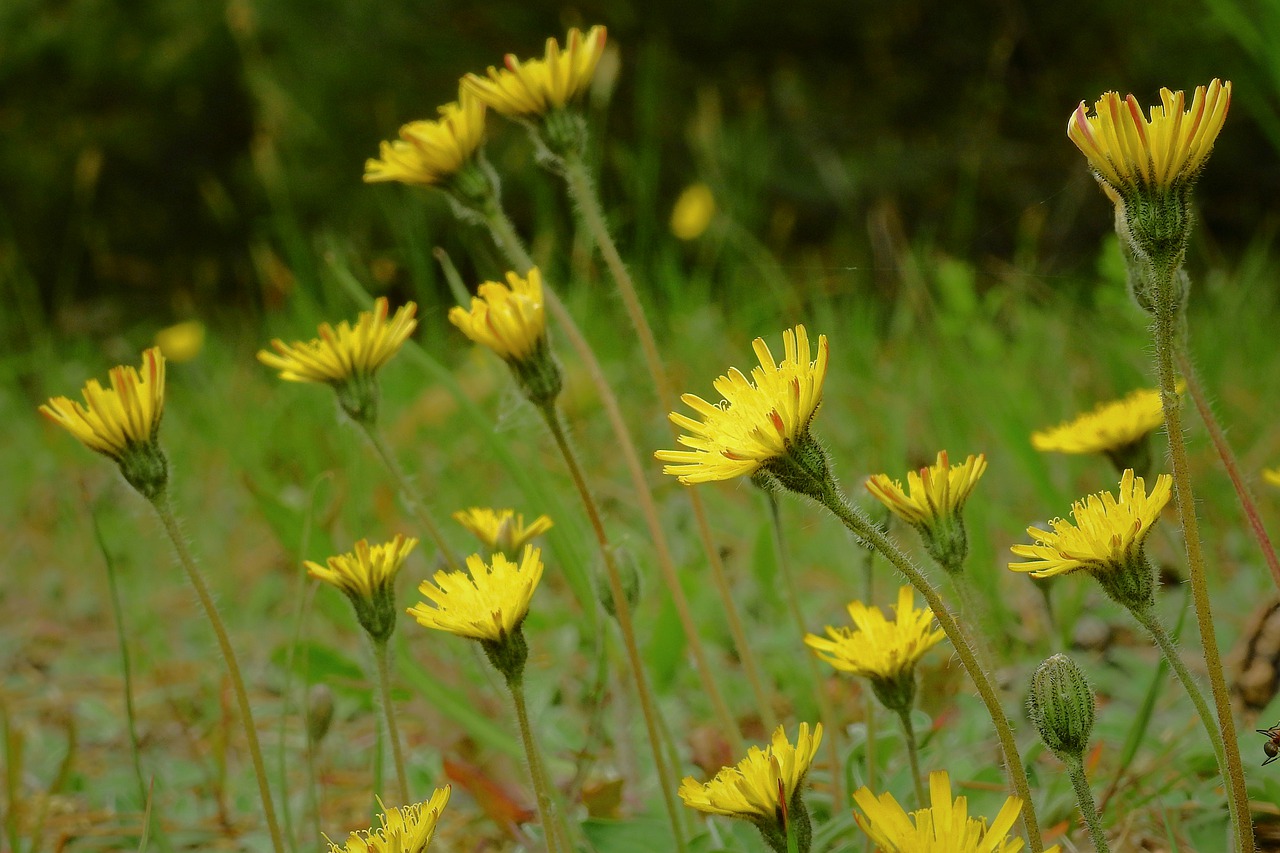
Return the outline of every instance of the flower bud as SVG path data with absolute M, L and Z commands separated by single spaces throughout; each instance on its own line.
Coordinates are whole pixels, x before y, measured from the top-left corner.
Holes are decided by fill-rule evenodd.
M 1095 701 L 1093 692 L 1082 670 L 1068 656 L 1057 654 L 1043 661 L 1033 675 L 1028 705 L 1029 715 L 1045 744 L 1061 759 L 1073 758 L 1079 760 L 1086 748 L 1095 719 Z
M 634 611 L 639 603 L 641 591 L 641 579 L 634 557 L 628 549 L 618 547 L 613 549 L 613 556 L 619 573 L 623 594 L 630 609 Z M 607 573 L 601 571 L 597 582 L 598 598 L 601 604 L 610 617 L 617 619 L 616 607 L 611 585 Z

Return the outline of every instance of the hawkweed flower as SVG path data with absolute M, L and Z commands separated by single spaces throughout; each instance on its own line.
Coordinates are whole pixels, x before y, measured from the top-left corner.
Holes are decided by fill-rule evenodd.
M 88 448 L 115 461 L 127 482 L 147 499 L 154 502 L 164 491 L 168 481 L 167 461 L 157 438 L 164 407 L 166 360 L 158 346 L 143 351 L 141 370 L 128 366 L 116 366 L 109 371 L 110 388 L 105 388 L 95 379 L 88 380 L 82 391 L 83 404 L 65 397 L 54 397 L 39 407 L 40 413 L 51 421 L 63 427 Z
M 697 239 L 706 231 L 716 213 L 716 201 L 712 190 L 704 183 L 699 182 L 688 186 L 679 196 L 673 207 L 669 224 L 672 233 L 678 240 L 689 241 Z
M 428 801 L 414 805 L 388 809 L 379 798 L 379 805 L 384 811 L 379 816 L 382 827 L 352 832 L 345 843 L 341 846 L 326 838 L 329 848 L 328 853 L 424 853 L 430 846 L 440 815 L 447 804 L 451 793 L 451 787 L 447 785 L 436 790 Z
M 438 107 L 439 119 L 414 121 L 400 127 L 399 139 L 380 143 L 380 157 L 366 160 L 363 179 L 365 183 L 398 182 L 420 187 L 437 186 L 469 198 L 467 190 L 468 173 L 475 165 L 484 137 L 486 106 L 469 91 L 464 89 L 459 92 L 459 100 Z
M 680 399 L 702 419 L 698 420 L 676 412 L 669 415 L 671 421 L 689 433 L 677 439 L 687 450 L 659 450 L 653 455 L 667 464 L 662 471 L 689 485 L 750 475 L 765 489 L 784 488 L 817 498 L 832 481 L 825 452 L 810 433 L 810 425 L 820 405 L 829 355 L 826 335 L 820 336 L 813 361 L 808 334 L 803 324 L 783 333 L 784 357 L 779 364 L 762 338 L 756 338 L 752 345 L 760 364 L 747 376 L 734 367 L 713 382 L 724 401 L 714 405 L 695 395 L 685 393 Z
M 385 642 L 394 631 L 396 615 L 394 581 L 404 562 L 419 540 L 398 534 L 391 542 L 371 547 L 366 539 L 356 542 L 352 552 L 328 558 L 325 566 L 309 561 L 305 563 L 309 575 L 333 586 L 345 594 L 351 602 L 361 625 L 375 642 Z
M 1146 611 L 1154 604 L 1154 583 L 1153 570 L 1145 555 L 1144 541 L 1172 495 L 1172 478 L 1168 475 L 1159 475 L 1150 494 L 1146 492 L 1144 480 L 1128 468 L 1121 477 L 1118 499 L 1105 491 L 1073 503 L 1072 521 L 1056 517 L 1050 523 L 1051 531 L 1030 526 L 1027 531 L 1036 544 L 1011 546 L 1012 553 L 1029 560 L 1008 564 L 1010 570 L 1029 573 L 1036 578 L 1047 578 L 1078 570 L 1085 570 L 1094 577 L 1113 600 L 1131 610 Z
M 449 320 L 473 341 L 490 349 L 507 363 L 526 397 L 537 406 L 545 406 L 555 400 L 564 384 L 548 340 L 541 272 L 535 267 L 524 277 L 508 271 L 505 284 L 491 281 L 480 284 L 469 310 L 456 306 L 450 309 Z
M 1017 853 L 1023 849 L 1023 839 L 1008 836 L 1024 804 L 1019 797 L 1009 797 L 991 824 L 985 818 L 969 817 L 966 797 L 960 796 L 953 800 L 949 776 L 946 771 L 934 771 L 929 776 L 931 806 L 907 813 L 890 793 L 885 793 L 878 798 L 865 786 L 854 793 L 854 800 L 863 813 L 855 812 L 854 817 L 859 826 L 883 853 Z M 1053 845 L 1044 853 L 1058 853 L 1060 847 Z
M 1051 428 L 1034 432 L 1031 437 L 1032 446 L 1039 451 L 1072 454 L 1103 454 L 1122 472 L 1126 468 L 1132 468 L 1142 475 L 1150 469 L 1151 459 L 1149 436 L 1165 422 L 1159 389 L 1136 389 L 1121 400 L 1101 403 L 1091 411 Z
M 355 421 L 368 425 L 376 424 L 378 405 L 377 371 L 397 353 L 416 327 L 416 304 L 408 301 L 388 320 L 389 306 L 386 298 L 378 297 L 372 311 L 361 312 L 354 326 L 343 320 L 336 328 L 326 322 L 318 327 L 319 338 L 286 344 L 278 338 L 270 342 L 275 352 L 261 350 L 257 355 L 259 361 L 278 372 L 283 380 L 329 384 L 335 391 L 341 408 Z
M 904 490 L 901 481 L 893 480 L 886 474 L 876 474 L 866 481 L 867 490 L 895 514 L 916 529 L 930 554 L 944 569 L 953 574 L 962 571 L 968 548 L 962 513 L 963 505 L 988 466 L 984 454 L 969 455 L 962 464 L 951 466 L 946 450 L 938 452 L 935 464 L 908 473 L 908 487 Z
M 407 611 L 424 627 L 439 630 L 479 641 L 493 664 L 510 681 L 520 682 L 527 657 L 527 646 L 520 627 L 528 613 L 532 596 L 544 571 L 539 549 L 527 544 L 518 563 L 497 552 L 487 564 L 477 553 L 467 557 L 467 572 L 437 572 L 432 580 L 422 582 L 418 591 L 431 602 L 420 602 Z
M 157 331 L 154 338 L 155 345 L 160 348 L 166 359 L 175 363 L 182 363 L 195 359 L 203 349 L 206 337 L 206 328 L 200 320 L 189 320 L 177 323 Z
M 746 820 L 755 825 L 772 849 L 785 853 L 788 833 L 793 833 L 799 842 L 799 851 L 808 851 L 811 843 L 811 829 L 808 812 L 802 797 L 803 782 L 821 742 L 823 729 L 820 723 L 814 726 L 811 734 L 808 723 L 800 723 L 796 744 L 789 742 L 783 726 L 779 726 L 773 734 L 771 743 L 763 749 L 751 746 L 746 757 L 734 767 L 723 767 L 710 782 L 699 783 L 692 777 L 685 777 L 678 793 L 686 805 L 699 811 Z
M 1262 473 L 1263 479 L 1268 483 L 1275 486 L 1280 486 L 1280 468 L 1273 469 L 1264 469 Z
M 526 526 L 523 514 L 510 509 L 499 509 L 474 507 L 453 513 L 452 517 L 462 526 L 476 537 L 490 553 L 501 553 L 510 558 L 515 557 L 526 543 L 550 529 L 553 525 L 552 519 L 542 514 Z

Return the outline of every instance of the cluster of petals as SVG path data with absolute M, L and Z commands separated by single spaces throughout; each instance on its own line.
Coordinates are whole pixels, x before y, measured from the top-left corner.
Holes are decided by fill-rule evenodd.
M 309 575 L 333 586 L 350 596 L 371 600 L 377 591 L 386 589 L 391 585 L 408 555 L 418 543 L 418 539 L 398 534 L 391 542 L 371 547 L 366 539 L 356 542 L 352 552 L 327 558 L 325 566 L 309 561 L 304 562 Z
M 473 73 L 463 77 L 462 87 L 500 114 L 515 118 L 539 116 L 564 107 L 573 101 L 589 87 L 605 47 L 607 32 L 605 26 L 593 26 L 584 36 L 577 28 L 569 31 L 563 51 L 555 38 L 547 39 L 544 58 L 522 61 L 512 54 L 505 55 L 505 68 L 488 67 L 486 78 Z
M 1123 98 L 1116 92 L 1107 92 L 1096 102 L 1091 116 L 1083 100 L 1068 121 L 1067 134 L 1088 159 L 1096 174 L 1123 196 L 1140 188 L 1164 189 L 1193 180 L 1203 166 L 1224 123 L 1230 102 L 1231 83 L 1215 79 L 1207 86 L 1197 86 L 1188 109 L 1184 92 L 1160 89 L 1161 105 L 1150 109 L 1145 117 L 1137 100 L 1131 93 Z
M 816 358 L 811 359 L 811 346 L 804 325 L 783 332 L 784 358 L 779 364 L 762 338 L 756 338 L 752 345 L 761 366 L 753 368 L 749 378 L 734 367 L 713 382 L 724 401 L 716 406 L 691 393 L 681 398 L 702 420 L 671 412 L 670 420 L 688 433 L 677 440 L 690 450 L 663 450 L 655 452 L 656 459 L 668 463 L 663 470 L 687 485 L 751 475 L 764 464 L 787 453 L 789 448 L 805 435 L 820 404 L 830 354 L 826 335 L 818 337 Z
M 1143 478 L 1135 476 L 1132 469 L 1125 469 L 1120 483 L 1118 499 L 1109 492 L 1095 494 L 1073 504 L 1072 515 L 1074 522 L 1060 518 L 1050 521 L 1051 531 L 1031 526 L 1027 531 L 1036 544 L 1011 546 L 1012 553 L 1029 560 L 1008 565 L 1011 570 L 1030 573 L 1037 578 L 1052 577 L 1078 569 L 1109 570 L 1123 567 L 1140 547 L 1172 495 L 1172 477 L 1159 474 L 1151 493 L 1147 494 Z
M 546 336 L 545 306 L 541 272 L 534 266 L 524 278 L 513 272 L 507 272 L 505 284 L 491 281 L 480 284 L 468 310 L 456 305 L 450 309 L 448 319 L 473 341 L 486 347 L 508 362 L 524 361 L 536 353 Z
M 884 793 L 878 798 L 865 786 L 854 793 L 854 800 L 863 812 L 853 815 L 858 824 L 883 853 L 1017 853 L 1023 849 L 1023 839 L 1009 836 L 1024 803 L 1017 797 L 1009 797 L 989 827 L 985 818 L 969 817 L 966 796 L 953 799 L 949 775 L 946 771 L 933 771 L 929 777 L 931 806 L 907 813 L 890 793 Z M 1058 853 L 1060 847 L 1053 845 L 1044 853 Z
M 553 525 L 552 519 L 542 514 L 526 526 L 523 514 L 510 509 L 499 509 L 474 507 L 453 513 L 452 517 L 461 525 L 480 540 L 484 547 L 491 551 L 516 552 L 535 537 L 549 530 Z
M 496 552 L 488 564 L 476 553 L 467 558 L 467 571 L 452 572 L 438 571 L 432 580 L 422 582 L 418 591 L 431 602 L 420 602 L 407 611 L 422 626 L 481 641 L 500 642 L 513 634 L 527 616 L 532 597 L 543 573 L 540 549 L 526 545 L 519 564 Z
M 957 514 L 988 466 L 984 454 L 969 455 L 963 463 L 952 467 L 945 450 L 938 453 L 935 464 L 908 473 L 908 487 L 904 490 L 901 481 L 893 480 L 886 474 L 877 474 L 867 480 L 866 487 L 870 493 L 884 504 L 895 514 L 912 525 L 927 525 L 937 519 Z
M 1031 439 L 1033 446 L 1040 451 L 1078 454 L 1105 453 L 1118 450 L 1138 442 L 1161 425 L 1164 418 L 1160 391 L 1156 389 L 1137 389 L 1121 400 L 1102 403 L 1093 410 L 1050 429 L 1033 432 Z
M 459 94 L 459 100 L 437 108 L 440 116 L 437 120 L 419 120 L 403 125 L 399 131 L 399 139 L 380 143 L 380 158 L 366 160 L 363 179 L 366 183 L 397 181 L 412 185 L 427 186 L 440 184 L 460 170 L 473 156 L 484 140 L 485 105 L 470 92 L 463 89 Z
M 800 723 L 795 746 L 788 741 L 783 727 L 779 726 L 773 734 L 771 743 L 763 749 L 754 746 L 749 749 L 747 757 L 736 766 L 722 768 L 712 780 L 701 784 L 692 777 L 685 777 L 678 792 L 686 805 L 699 811 L 751 820 L 774 820 L 780 813 L 780 809 L 790 804 L 792 797 L 803 782 L 822 739 L 822 726 L 818 723 L 811 732 L 808 723 Z
M 109 371 L 110 388 L 105 388 L 95 379 L 89 380 L 83 388 L 84 405 L 65 397 L 55 397 L 39 407 L 41 414 L 66 429 L 88 448 L 118 461 L 131 449 L 152 442 L 158 430 L 164 407 L 166 360 L 157 346 L 144 351 L 140 370 L 129 366 L 116 366 Z
M 913 587 L 900 586 L 894 621 L 887 620 L 879 608 L 867 606 L 859 601 L 852 601 L 846 606 L 854 627 L 826 627 L 827 637 L 810 634 L 805 637 L 805 642 L 819 657 L 839 670 L 863 677 L 888 680 L 911 672 L 926 652 L 944 639 L 945 633 L 940 629 L 933 628 L 934 614 L 929 608 L 915 609 Z
M 257 355 L 259 361 L 280 373 L 281 378 L 288 381 L 336 384 L 371 376 L 394 356 L 416 328 L 416 305 L 412 302 L 406 303 L 388 320 L 389 304 L 384 296 L 375 301 L 374 310 L 360 313 L 354 327 L 344 320 L 335 328 L 328 323 L 321 324 L 318 330 L 319 338 L 287 344 L 277 338 L 270 343 L 275 351 L 261 350 Z
M 352 832 L 344 844 L 340 846 L 329 840 L 329 853 L 423 853 L 429 848 L 441 813 L 449 801 L 451 790 L 449 785 L 435 791 L 427 802 L 396 808 L 388 809 L 383 806 L 384 812 L 379 815 L 382 827 Z

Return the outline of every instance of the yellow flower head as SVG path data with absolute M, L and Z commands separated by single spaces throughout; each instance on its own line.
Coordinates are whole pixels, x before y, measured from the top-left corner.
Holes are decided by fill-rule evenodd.
M 808 633 L 804 641 L 820 658 L 839 670 L 872 679 L 891 680 L 912 676 L 916 665 L 926 652 L 945 638 L 943 630 L 933 628 L 934 614 L 929 608 L 915 609 L 912 586 L 900 586 L 894 621 L 887 620 L 880 609 L 855 600 L 846 606 L 854 627 L 826 628 L 827 638 Z
M 929 778 L 931 806 L 907 814 L 889 792 L 877 798 L 864 786 L 852 796 L 864 814 L 854 812 L 857 823 L 883 853 L 1017 853 L 1023 849 L 1023 840 L 1009 835 L 1024 803 L 1017 797 L 1009 797 L 991 825 L 984 818 L 968 817 L 966 796 L 956 797 L 953 802 L 949 774 L 945 771 L 933 771 Z M 1055 844 L 1044 853 L 1058 853 L 1059 847 Z
M 899 517 L 914 526 L 927 526 L 938 520 L 958 514 L 987 467 L 985 454 L 969 455 L 962 464 L 951 466 L 946 450 L 938 452 L 935 464 L 908 473 L 908 489 L 904 490 L 900 481 L 893 480 L 886 474 L 877 474 L 865 481 L 868 491 Z
M 1150 433 L 1163 424 L 1163 413 L 1160 390 L 1156 389 L 1137 389 L 1123 399 L 1100 404 L 1094 410 L 1050 429 L 1034 432 L 1030 438 L 1035 449 L 1046 452 L 1115 454 L 1140 442 Z
M 532 596 L 544 571 L 539 549 L 527 544 L 519 564 L 496 552 L 488 565 L 478 554 L 467 557 L 467 572 L 437 572 L 432 581 L 423 581 L 418 591 L 432 602 L 420 602 L 408 611 L 422 626 L 485 642 L 502 643 L 515 633 L 527 615 Z
M 684 241 L 695 240 L 705 232 L 716 212 L 716 201 L 711 189 L 704 183 L 699 182 L 688 186 L 681 194 L 673 207 L 670 220 L 670 230 L 675 237 Z
M 678 794 L 687 806 L 706 813 L 724 815 L 760 823 L 780 823 L 784 808 L 789 811 L 808 771 L 822 739 L 822 724 L 816 724 L 811 735 L 808 723 L 801 723 L 794 747 L 786 738 L 784 727 L 779 726 L 773 734 L 771 744 L 765 748 L 751 747 L 746 758 L 735 767 L 722 768 L 711 781 L 701 784 L 692 777 L 684 777 Z
M 198 356 L 205 344 L 206 332 L 204 324 L 198 320 L 189 320 L 172 325 L 158 331 L 154 338 L 155 345 L 159 347 L 167 360 L 179 363 L 190 361 Z
M 430 846 L 440 814 L 449 801 L 451 790 L 450 785 L 436 790 L 427 802 L 399 808 L 388 809 L 378 801 L 385 812 L 378 817 L 383 825 L 379 828 L 352 832 L 344 845 L 340 846 L 326 838 L 330 853 L 424 853 Z
M 85 385 L 82 392 L 84 404 L 62 397 L 54 397 L 38 408 L 42 415 L 63 427 L 90 449 L 120 462 L 139 448 L 155 445 L 164 406 L 166 360 L 158 346 L 144 350 L 141 370 L 128 366 L 116 366 L 109 371 L 111 388 L 105 390 L 97 380 L 91 379 Z
M 473 341 L 490 349 L 509 363 L 528 361 L 536 357 L 546 340 L 546 322 L 541 273 L 535 266 L 524 279 L 514 272 L 507 272 L 506 284 L 491 281 L 479 284 L 477 296 L 472 299 L 470 311 L 457 305 L 449 310 L 449 320 Z
M 506 54 L 504 70 L 489 66 L 487 79 L 473 73 L 465 75 L 461 87 L 501 114 L 512 118 L 526 118 L 543 115 L 562 108 L 580 96 L 589 86 L 604 49 L 607 34 L 605 26 L 594 26 L 584 35 L 576 28 L 570 30 L 563 51 L 554 37 L 546 40 L 545 58 L 521 61 L 512 54 Z
M 325 566 L 309 561 L 304 562 L 309 575 L 335 587 L 353 599 L 372 600 L 390 590 L 399 571 L 408 555 L 418 545 L 418 539 L 399 534 L 390 542 L 382 545 L 370 546 L 365 538 L 355 543 L 353 552 L 329 557 Z
M 523 514 L 517 514 L 511 509 L 473 508 L 453 513 L 455 520 L 480 540 L 487 550 L 511 555 L 517 553 L 528 541 L 550 529 L 554 524 L 548 516 L 542 514 L 526 527 Z
M 1140 550 L 1146 537 L 1172 495 L 1172 478 L 1168 475 L 1159 475 L 1150 496 L 1146 492 L 1143 478 L 1135 477 L 1132 469 L 1127 469 L 1121 479 L 1118 500 L 1109 491 L 1095 494 L 1073 504 L 1072 515 L 1074 522 L 1059 518 L 1050 521 L 1051 531 L 1030 527 L 1027 532 L 1037 544 L 1012 546 L 1013 553 L 1030 561 L 1008 564 L 1011 570 L 1031 573 L 1032 577 L 1045 578 L 1081 569 L 1103 573 L 1127 566 Z
M 415 121 L 401 126 L 398 140 L 381 142 L 379 158 L 366 160 L 363 180 L 367 183 L 397 181 L 412 185 L 425 186 L 441 184 L 458 172 L 474 155 L 483 142 L 486 105 L 465 89 L 460 91 L 458 101 L 438 107 L 440 119 Z
M 756 338 L 752 345 L 761 365 L 751 370 L 750 379 L 734 367 L 715 381 L 714 386 L 724 399 L 718 406 L 688 393 L 680 399 L 702 417 L 699 421 L 679 413 L 670 413 L 670 420 L 690 433 L 679 437 L 678 442 L 692 450 L 660 450 L 654 457 L 669 464 L 662 470 L 688 485 L 755 474 L 763 465 L 790 452 L 793 446 L 809 439 L 808 428 L 820 404 L 829 355 L 826 335 L 819 336 L 816 359 L 812 360 L 808 335 L 803 324 L 783 333 L 784 359 L 778 364 L 762 338 Z
M 1265 481 L 1270 484 L 1276 486 L 1280 486 L 1280 468 L 1273 469 L 1264 469 L 1262 475 Z
M 260 350 L 257 356 L 260 362 L 279 372 L 281 378 L 288 381 L 323 383 L 334 385 L 370 378 L 397 353 L 416 327 L 416 304 L 408 302 L 388 321 L 389 305 L 385 296 L 375 300 L 374 310 L 360 313 L 354 327 L 346 321 L 340 322 L 336 329 L 328 323 L 322 323 L 318 330 L 320 338 L 286 344 L 278 338 L 270 342 L 275 351 Z
M 1096 103 L 1090 116 L 1083 101 L 1068 120 L 1067 135 L 1085 155 L 1097 176 L 1124 197 L 1142 189 L 1166 189 L 1186 184 L 1194 180 L 1203 166 L 1224 123 L 1230 102 L 1231 83 L 1215 79 L 1206 87 L 1196 87 L 1190 108 L 1186 108 L 1184 92 L 1161 89 L 1161 106 L 1151 108 L 1146 118 L 1137 100 L 1131 93 L 1123 98 L 1116 92 L 1107 92 Z

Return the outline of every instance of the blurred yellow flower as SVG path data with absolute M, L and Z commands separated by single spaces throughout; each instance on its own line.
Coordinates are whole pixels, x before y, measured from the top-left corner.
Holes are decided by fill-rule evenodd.
M 454 513 L 452 517 L 461 525 L 478 538 L 488 551 L 513 555 L 533 538 L 549 530 L 554 524 L 547 515 L 541 515 L 526 526 L 523 514 L 518 514 L 511 510 L 474 507 Z
M 659 450 L 654 457 L 668 463 L 662 470 L 688 485 L 755 474 L 763 465 L 788 453 L 804 439 L 808 441 L 808 429 L 821 401 L 829 355 L 826 335 L 818 337 L 816 359 L 812 360 L 808 335 L 803 324 L 783 332 L 784 360 L 778 364 L 762 338 L 755 339 L 753 347 L 761 366 L 752 369 L 750 379 L 733 367 L 713 383 L 724 399 L 718 406 L 690 393 L 680 398 L 701 417 L 700 421 L 676 412 L 669 415 L 671 421 L 691 434 L 679 436 L 678 442 L 692 450 Z
M 429 801 L 405 807 L 388 809 L 378 800 L 383 813 L 378 816 L 382 824 L 380 828 L 352 832 L 344 845 L 339 846 L 326 837 L 330 853 L 424 853 L 430 846 L 440 815 L 450 798 L 451 788 L 447 785 L 434 792 Z
M 164 406 L 166 361 L 158 346 L 144 350 L 141 370 L 128 366 L 113 367 L 109 373 L 111 388 L 105 390 L 96 379 L 88 380 L 82 391 L 84 405 L 65 397 L 55 397 L 39 407 L 40 414 L 67 430 L 88 448 L 120 462 L 134 450 L 155 445 Z
M 372 312 L 361 312 L 354 326 L 343 320 L 336 329 L 327 322 L 320 325 L 318 339 L 287 344 L 278 338 L 270 342 L 275 351 L 261 350 L 257 355 L 259 361 L 280 373 L 281 378 L 288 381 L 323 383 L 334 385 L 350 381 L 370 378 L 397 353 L 416 327 L 416 306 L 414 302 L 405 303 L 388 322 L 389 305 L 386 297 L 378 297 Z
M 1280 486 L 1280 468 L 1276 468 L 1274 469 L 1264 469 L 1262 475 L 1265 481 L 1271 485 Z
M 206 336 L 205 324 L 197 320 L 190 320 L 175 324 L 160 330 L 156 333 L 154 341 L 169 362 L 181 363 L 193 360 L 202 350 Z
M 692 777 L 684 777 L 678 794 L 687 806 L 703 812 L 734 817 L 756 822 L 774 822 L 788 809 L 800 789 L 822 739 L 822 724 L 816 724 L 811 735 L 808 723 L 800 723 L 795 746 L 788 741 L 783 727 L 779 726 L 773 734 L 771 744 L 765 748 L 751 747 L 746 758 L 735 767 L 724 767 L 709 782 L 699 783 Z
M 505 116 L 519 118 L 539 116 L 564 107 L 574 100 L 588 88 L 604 49 L 607 34 L 605 26 L 594 26 L 584 35 L 576 28 L 570 29 L 563 52 L 555 38 L 546 39 L 545 58 L 521 61 L 512 54 L 506 54 L 504 70 L 489 66 L 486 78 L 473 73 L 467 74 L 462 81 L 462 90 L 470 92 L 487 105 Z
M 1121 478 L 1118 501 L 1109 491 L 1095 494 L 1073 504 L 1072 515 L 1074 522 L 1059 518 L 1050 521 L 1051 531 L 1030 526 L 1027 531 L 1036 544 L 1011 546 L 1012 553 L 1031 560 L 1007 565 L 1011 570 L 1030 573 L 1032 577 L 1046 578 L 1081 569 L 1105 573 L 1129 567 L 1140 551 L 1146 537 L 1172 495 L 1172 478 L 1166 474 L 1158 477 L 1150 495 L 1146 493 L 1144 480 L 1128 468 Z
M 933 771 L 929 777 L 931 806 L 907 813 L 890 793 L 885 793 L 878 798 L 865 786 L 856 791 L 853 798 L 864 814 L 854 812 L 855 821 L 883 853 L 1018 853 L 1023 847 L 1023 840 L 1009 835 L 1024 803 L 1017 797 L 1009 797 L 991 825 L 984 818 L 968 817 L 967 797 L 957 797 L 953 802 L 949 774 L 945 771 Z M 1043 853 L 1058 853 L 1060 848 L 1055 844 Z
M 1137 389 L 1121 400 L 1102 403 L 1093 410 L 1052 428 L 1034 432 L 1031 437 L 1032 445 L 1039 451 L 1077 454 L 1088 453 L 1114 454 L 1139 442 L 1163 424 L 1164 419 L 1160 391 L 1156 389 Z
M 1097 176 L 1125 197 L 1142 188 L 1165 189 L 1193 180 L 1203 166 L 1224 123 L 1230 102 L 1232 84 L 1215 79 L 1207 86 L 1196 87 L 1190 108 L 1186 108 L 1184 92 L 1160 89 L 1161 106 L 1151 108 L 1146 118 L 1137 100 L 1131 93 L 1123 98 L 1116 92 L 1107 92 L 1094 104 L 1093 115 L 1089 115 L 1083 100 L 1069 119 L 1067 129 L 1068 136 L 1086 156 Z
M 396 576 L 408 555 L 418 545 L 418 539 L 398 534 L 391 542 L 371 547 L 365 538 L 356 542 L 352 552 L 327 558 L 325 566 L 309 561 L 304 562 L 309 575 L 333 586 L 354 599 L 372 600 L 388 591 L 393 585 Z
M 381 142 L 379 159 L 366 159 L 363 179 L 366 183 L 394 181 L 421 186 L 441 184 L 460 170 L 474 155 L 483 142 L 485 121 L 485 105 L 468 90 L 462 89 L 458 101 L 438 107 L 440 119 L 415 121 L 401 126 L 398 140 Z
M 929 608 L 915 609 L 913 587 L 900 586 L 894 621 L 887 620 L 879 608 L 867 606 L 858 600 L 848 603 L 847 608 L 854 627 L 826 628 L 827 637 L 810 634 L 806 635 L 805 642 L 817 656 L 839 670 L 875 680 L 892 681 L 912 676 L 916 665 L 926 652 L 945 638 L 943 630 L 933 628 L 934 614 Z
M 546 324 L 541 272 L 534 266 L 524 279 L 514 272 L 507 272 L 507 283 L 485 282 L 480 285 L 469 310 L 458 306 L 450 308 L 448 319 L 473 341 L 490 349 L 509 363 L 527 361 L 536 357 L 546 344 Z
M 532 596 L 544 571 L 539 549 L 527 544 L 519 564 L 496 552 L 488 565 L 478 554 L 467 557 L 467 572 L 437 572 L 432 581 L 423 581 L 418 591 L 432 603 L 420 602 L 408 611 L 422 626 L 485 642 L 503 643 L 517 630 L 527 615 Z
M 681 240 L 690 241 L 697 239 L 706 231 L 716 212 L 716 201 L 711 189 L 704 183 L 699 182 L 686 187 L 677 199 L 673 208 L 670 220 L 670 229 L 673 235 Z
M 908 489 L 904 490 L 900 481 L 891 479 L 887 474 L 877 474 L 868 479 L 865 484 L 868 491 L 895 514 L 913 526 L 928 526 L 937 520 L 958 514 L 987 467 L 985 454 L 969 455 L 962 464 L 951 466 L 946 450 L 938 452 L 935 464 L 908 473 Z

